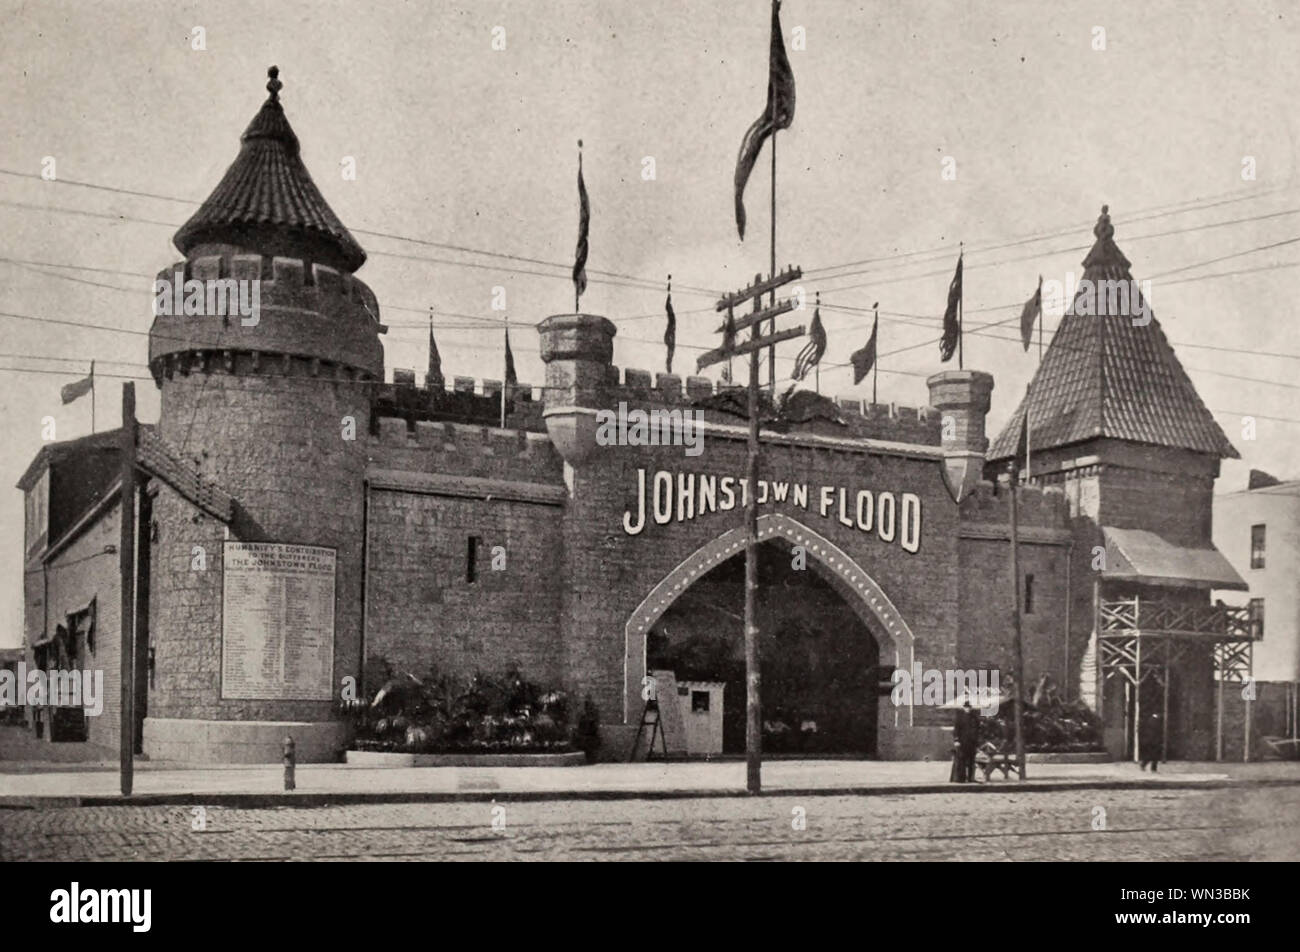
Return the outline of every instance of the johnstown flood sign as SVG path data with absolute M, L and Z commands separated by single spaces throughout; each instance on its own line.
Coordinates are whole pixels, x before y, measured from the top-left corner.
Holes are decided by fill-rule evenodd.
M 332 699 L 336 552 L 331 548 L 275 543 L 225 542 L 223 553 L 222 699 L 327 700 Z
M 915 493 L 850 489 L 839 486 L 783 481 L 758 480 L 756 501 L 758 505 L 778 504 L 815 511 L 824 518 L 835 519 L 843 525 L 865 533 L 874 533 L 882 542 L 896 542 L 907 552 L 915 553 L 919 549 L 921 533 L 921 500 Z M 651 474 L 638 467 L 634 508 L 625 511 L 622 523 L 625 533 L 634 536 L 643 532 L 649 520 L 659 525 L 690 520 L 717 511 L 728 511 L 746 504 L 749 492 L 748 479 L 729 476 L 660 471 Z

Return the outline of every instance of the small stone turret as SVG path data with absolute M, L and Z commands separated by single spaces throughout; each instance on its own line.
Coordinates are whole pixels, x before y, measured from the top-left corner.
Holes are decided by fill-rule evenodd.
M 988 443 L 985 431 L 985 422 L 994 381 L 990 374 L 978 371 L 955 370 L 940 372 L 927 379 L 931 405 L 941 413 L 941 444 L 944 450 L 944 478 L 953 500 L 959 503 L 979 484 Z
M 565 314 L 550 316 L 539 325 L 541 359 L 546 366 L 546 381 L 544 418 L 549 436 L 559 452 L 571 466 L 582 462 L 596 445 L 596 410 L 604 405 L 603 394 L 610 377 L 616 325 L 604 317 L 586 314 Z

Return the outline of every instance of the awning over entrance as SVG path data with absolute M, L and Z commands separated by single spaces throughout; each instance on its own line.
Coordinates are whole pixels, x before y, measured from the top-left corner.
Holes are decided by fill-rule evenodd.
M 1205 589 L 1247 590 L 1248 586 L 1222 554 L 1214 547 L 1195 548 L 1176 545 L 1149 531 L 1103 527 L 1106 555 L 1106 564 L 1102 574 L 1104 579 L 1170 586 Z

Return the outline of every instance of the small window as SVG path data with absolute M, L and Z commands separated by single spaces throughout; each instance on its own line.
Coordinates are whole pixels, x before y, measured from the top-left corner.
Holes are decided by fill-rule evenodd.
M 710 692 L 706 691 L 691 691 L 691 708 L 693 713 L 707 713 L 710 709 Z
M 1034 610 L 1034 575 L 1028 572 L 1024 578 L 1024 614 L 1033 614 Z
M 1265 567 L 1265 524 L 1251 526 L 1251 545 L 1250 568 L 1255 569 L 1261 569 Z
M 467 542 L 466 579 L 467 583 L 475 583 L 477 580 L 477 570 L 478 552 L 481 541 L 480 537 L 474 536 L 468 536 Z
M 1248 603 L 1249 616 L 1251 624 L 1252 637 L 1257 640 L 1262 640 L 1264 633 L 1264 615 L 1265 607 L 1263 598 L 1251 598 Z

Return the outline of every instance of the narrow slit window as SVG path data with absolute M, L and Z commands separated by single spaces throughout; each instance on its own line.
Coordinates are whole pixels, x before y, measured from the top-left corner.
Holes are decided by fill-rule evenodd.
M 1034 575 L 1031 573 L 1027 573 L 1024 578 L 1024 614 L 1033 614 L 1034 610 Z
M 470 535 L 467 539 L 466 562 L 466 582 L 472 584 L 477 581 L 478 571 L 477 566 L 480 543 L 480 537 Z

